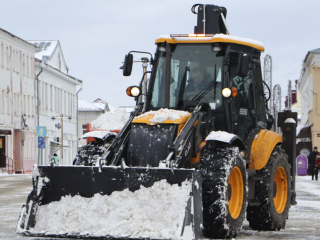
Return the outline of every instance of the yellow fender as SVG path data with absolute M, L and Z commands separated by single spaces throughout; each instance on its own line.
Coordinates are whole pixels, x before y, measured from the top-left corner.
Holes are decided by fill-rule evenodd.
M 259 170 L 266 166 L 273 150 L 275 146 L 282 142 L 282 136 L 279 134 L 275 132 L 263 129 L 255 136 L 255 138 L 252 143 L 251 148 L 250 159 L 249 168 L 257 170 Z

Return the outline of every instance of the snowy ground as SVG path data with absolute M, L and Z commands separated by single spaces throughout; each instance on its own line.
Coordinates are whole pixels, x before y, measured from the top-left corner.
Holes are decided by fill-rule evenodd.
M 291 207 L 288 221 L 285 229 L 275 232 L 258 232 L 250 229 L 247 222 L 244 223 L 243 229 L 238 236 L 237 239 L 314 239 L 320 239 L 320 181 L 310 181 L 311 177 L 308 176 L 304 177 L 297 177 L 296 188 L 298 205 Z M 22 204 L 25 202 L 27 195 L 31 190 L 31 175 L 15 175 L 1 174 L 0 172 L 0 239 L 41 239 L 26 237 L 14 234 L 14 232 L 21 208 Z
M 244 223 L 243 229 L 238 236 L 237 239 L 297 239 L 301 240 L 306 239 L 320 239 L 320 181 L 311 181 L 311 176 L 297 176 L 296 179 L 297 205 L 291 207 L 289 214 L 289 218 L 287 221 L 286 228 L 280 231 L 276 232 L 258 232 L 250 230 L 247 222 Z
M 22 204 L 25 203 L 27 195 L 29 194 L 32 188 L 32 175 L 26 175 L 4 174 L 0 173 L 0 239 L 14 239 L 18 237 L 14 233 L 16 226 L 17 222 L 21 209 Z

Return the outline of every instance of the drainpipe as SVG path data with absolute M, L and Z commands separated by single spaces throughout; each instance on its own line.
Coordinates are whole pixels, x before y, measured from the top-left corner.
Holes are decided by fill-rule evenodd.
M 78 96 L 79 92 L 83 89 L 81 87 L 77 92 L 76 94 L 77 98 L 77 102 L 76 117 L 76 126 L 77 132 L 76 133 L 77 139 L 76 144 L 77 142 L 76 147 L 77 145 L 77 150 L 76 150 L 78 153 L 78 140 L 79 142 L 78 133 Z
M 41 125 L 39 123 L 39 77 L 40 75 L 43 71 L 43 66 L 42 68 L 41 66 L 40 71 L 36 76 L 36 80 L 37 92 L 37 126 Z M 38 148 L 37 163 L 39 166 L 39 160 L 40 150 L 38 146 Z

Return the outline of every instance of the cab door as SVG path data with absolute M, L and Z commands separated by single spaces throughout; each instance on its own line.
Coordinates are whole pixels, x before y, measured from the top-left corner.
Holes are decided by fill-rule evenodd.
M 237 89 L 237 95 L 231 98 L 231 104 L 232 132 L 237 135 L 243 140 L 245 140 L 250 130 L 256 128 L 256 113 L 254 97 L 254 77 L 253 65 L 250 63 L 249 71 L 246 77 L 239 76 L 239 67 L 241 60 L 241 55 L 246 53 L 240 52 L 231 52 L 229 56 L 229 86 Z

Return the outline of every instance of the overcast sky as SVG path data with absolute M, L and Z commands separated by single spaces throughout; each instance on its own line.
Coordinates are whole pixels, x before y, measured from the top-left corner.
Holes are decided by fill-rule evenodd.
M 69 74 L 83 81 L 83 88 L 79 95 L 80 99 L 92 101 L 100 97 L 115 106 L 134 105 L 134 101 L 125 94 L 126 86 L 138 84 L 141 79 L 142 68 L 140 63 L 135 63 L 132 77 L 122 77 L 122 71 L 118 69 L 122 64 L 125 54 L 131 50 L 155 52 L 155 40 L 159 35 L 177 33 L 193 33 L 196 22 L 196 15 L 191 13 L 191 6 L 196 3 L 207 3 L 226 7 L 228 24 L 233 35 L 240 37 L 255 39 L 263 43 L 266 49 L 261 58 L 268 54 L 272 56 L 273 66 L 273 82 L 281 85 L 283 94 L 287 92 L 288 79 L 294 80 L 299 78 L 302 62 L 307 52 L 320 47 L 320 23 L 319 19 L 320 0 L 295 1 L 289 0 L 270 0 L 266 1 L 250 0 L 219 0 L 203 2 L 187 0 L 164 0 L 160 1 L 148 0 L 119 0 L 115 1 L 105 0 L 56 0 L 52 1 L 40 0 L 0 0 L 0 27 L 25 40 L 60 40 L 64 56 L 69 69 Z M 135 60 L 142 56 L 135 55 Z

